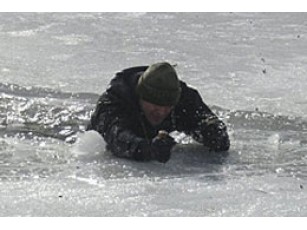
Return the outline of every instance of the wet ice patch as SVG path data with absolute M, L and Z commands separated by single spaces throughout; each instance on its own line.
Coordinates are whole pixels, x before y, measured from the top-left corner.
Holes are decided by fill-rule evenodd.
M 102 188 L 106 187 L 105 186 L 105 184 L 101 183 L 97 179 L 93 178 L 89 178 L 79 177 L 75 175 L 73 175 L 69 177 L 78 181 L 86 183 L 90 185 L 96 186 Z
M 82 44 L 80 43 L 84 43 L 91 42 L 93 40 L 89 36 L 80 34 L 69 34 L 71 35 L 56 36 L 52 37 L 62 42 L 66 45 L 73 45 L 71 46 Z
M 74 56 L 70 54 L 59 54 L 51 56 L 51 59 L 57 61 L 66 61 Z
M 13 37 L 29 37 L 34 35 L 38 32 L 34 30 L 25 30 L 23 31 L 15 31 L 9 32 L 7 33 Z
M 277 133 L 274 134 L 268 137 L 268 144 L 271 144 L 273 146 L 278 147 L 278 146 L 280 142 L 280 135 Z
M 1 69 L 2 74 L 3 73 L 7 73 L 12 71 L 8 68 L 5 67 Z
M 0 139 L 1 148 L 0 149 L 0 162 L 1 166 L 0 173 L 0 181 L 18 181 L 41 178 L 51 177 L 61 172 L 66 167 L 70 167 L 71 157 L 68 151 L 69 146 L 62 142 L 58 142 L 53 139 L 44 138 L 38 139 L 26 140 L 19 138 L 13 138 L 7 137 L 4 139 Z

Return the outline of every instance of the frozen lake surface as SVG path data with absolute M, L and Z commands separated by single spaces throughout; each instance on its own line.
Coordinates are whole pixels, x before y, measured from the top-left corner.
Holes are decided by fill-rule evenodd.
M 306 13 L 93 13 L 0 13 L 0 216 L 307 216 L 307 153 L 307 28 Z M 231 148 L 227 159 L 217 159 L 188 137 L 178 133 L 173 133 L 179 144 L 174 149 L 171 160 L 164 165 L 156 162 L 140 163 L 116 158 L 106 151 L 103 139 L 96 132 L 83 132 L 99 95 L 105 90 L 114 73 L 128 67 L 154 63 L 164 60 L 176 64 L 179 76 L 189 84 L 197 87 L 206 102 L 228 124 L 231 141 Z

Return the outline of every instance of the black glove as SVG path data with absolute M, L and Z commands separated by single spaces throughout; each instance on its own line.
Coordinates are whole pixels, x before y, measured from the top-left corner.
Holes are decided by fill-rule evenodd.
M 229 149 L 230 145 L 229 137 L 227 131 L 227 129 L 225 125 L 222 121 L 218 120 L 215 121 L 217 122 L 209 124 L 202 132 L 203 138 L 203 144 L 208 147 L 209 147 L 210 150 L 217 151 L 226 151 Z
M 171 150 L 172 148 L 176 143 L 175 141 L 167 132 L 163 131 L 159 131 L 159 133 L 156 137 L 152 139 L 151 144 L 151 154 L 152 158 L 162 163 L 166 163 L 170 158 L 171 154 Z

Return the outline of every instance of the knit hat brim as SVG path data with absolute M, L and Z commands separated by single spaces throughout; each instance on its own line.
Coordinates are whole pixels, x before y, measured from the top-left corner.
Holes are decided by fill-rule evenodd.
M 177 104 L 179 100 L 181 93 L 181 89 L 179 79 L 178 81 L 177 75 L 174 69 L 170 64 L 166 63 L 157 63 L 149 67 L 140 77 L 138 81 L 137 88 L 137 92 L 141 99 L 142 99 L 153 104 L 164 106 L 172 106 Z

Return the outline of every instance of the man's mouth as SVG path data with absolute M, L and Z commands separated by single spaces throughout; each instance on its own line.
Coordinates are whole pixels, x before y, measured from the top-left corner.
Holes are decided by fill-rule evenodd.
M 156 124 L 158 124 L 162 122 L 163 121 L 163 117 L 159 115 L 155 114 L 151 114 L 151 121 Z

